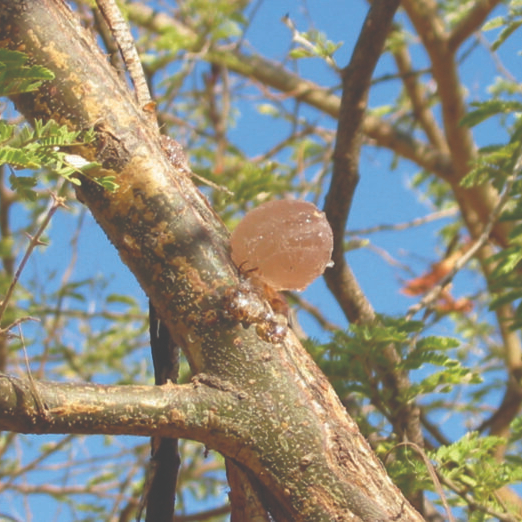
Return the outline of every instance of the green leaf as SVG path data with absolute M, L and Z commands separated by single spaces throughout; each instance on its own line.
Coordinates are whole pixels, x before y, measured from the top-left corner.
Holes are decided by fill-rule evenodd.
M 508 291 L 499 295 L 494 295 L 492 299 L 489 304 L 489 309 L 494 310 L 499 307 L 506 304 L 511 303 L 518 299 L 522 298 L 522 289 Z
M 493 116 L 499 114 L 504 114 L 522 110 L 522 103 L 517 101 L 497 100 L 490 100 L 482 102 L 475 102 L 470 105 L 478 108 L 476 110 L 468 112 L 461 120 L 460 124 L 465 126 L 472 127 Z
M 300 48 L 295 48 L 291 50 L 290 49 L 289 55 L 290 57 L 295 59 L 308 58 L 317 56 L 315 53 L 310 50 L 305 48 L 299 47 Z
M 482 31 L 487 31 L 501 27 L 504 23 L 504 17 L 498 16 L 491 19 L 484 24 L 482 28 Z
M 496 51 L 507 39 L 514 32 L 522 25 L 522 20 L 512 22 L 503 29 L 497 39 L 492 45 L 491 47 L 493 51 Z
M 131 306 L 136 306 L 137 304 L 136 299 L 130 296 L 121 294 L 111 294 L 107 297 L 106 302 L 109 303 L 120 303 L 127 304 Z
M 0 51 L 0 96 L 7 96 L 32 91 L 38 89 L 41 85 L 43 81 L 54 79 L 54 74 L 49 70 L 44 67 L 37 65 L 30 66 L 26 65 L 28 58 L 24 53 L 3 48 Z
M 483 381 L 478 374 L 460 365 L 458 361 L 447 359 L 444 361 L 441 357 L 440 362 L 447 366 L 445 369 L 434 373 L 425 378 L 418 384 L 413 384 L 408 392 L 407 396 L 410 400 L 417 396 L 433 392 L 444 393 L 449 393 L 456 385 L 471 384 L 479 384 Z
M 18 193 L 20 197 L 26 200 L 32 201 L 36 200 L 37 196 L 36 192 L 32 189 L 36 186 L 37 182 L 36 177 L 22 176 L 16 176 L 12 173 L 9 178 L 12 190 Z
M 416 350 L 445 350 L 452 349 L 457 347 L 461 344 L 457 339 L 446 337 L 433 336 L 429 336 L 419 340 L 416 345 Z
M 33 170 L 43 168 L 55 172 L 77 186 L 81 184 L 78 176 L 91 169 L 100 166 L 95 162 L 85 163 L 81 166 L 76 166 L 71 158 L 83 158 L 66 153 L 67 147 L 91 143 L 95 138 L 94 130 L 84 131 L 71 131 L 64 125 L 59 125 L 55 120 L 50 120 L 44 124 L 41 120 L 35 120 L 33 129 L 25 126 L 15 134 L 10 135 L 11 129 L 5 124 L 0 126 L 0 136 L 9 136 L 8 145 L 0 145 L 0 165 L 8 164 L 18 169 L 24 168 Z M 107 176 L 97 182 L 109 190 L 114 190 L 118 187 L 112 176 Z M 13 185 L 16 190 L 25 190 L 23 185 L 14 181 Z M 22 197 L 34 199 L 34 194 L 26 191 Z
M 113 180 L 115 180 L 115 176 L 105 176 L 103 177 L 97 178 L 96 180 L 102 187 L 110 192 L 114 192 L 118 189 L 120 185 Z M 82 171 L 86 169 L 89 166 L 87 166 L 82 169 Z M 80 184 L 80 180 L 76 180 L 79 184 Z M 93 165 L 95 164 L 90 164 Z
M 515 241 L 518 245 L 520 242 L 520 238 L 522 235 L 522 223 L 517 223 L 510 232 L 509 235 L 510 242 L 514 243 Z
M 11 138 L 14 132 L 15 128 L 14 126 L 9 124 L 5 121 L 4 120 L 0 120 L 0 146 Z
M 14 148 L 9 146 L 0 147 L 0 165 L 7 164 L 11 165 L 16 168 L 23 169 L 36 169 L 41 167 L 40 162 L 36 161 L 29 156 L 24 150 L 18 148 Z
M 488 259 L 488 262 L 493 261 L 499 261 L 497 266 L 492 273 L 492 277 L 495 278 L 511 273 L 517 266 L 522 259 L 522 247 L 509 247 Z

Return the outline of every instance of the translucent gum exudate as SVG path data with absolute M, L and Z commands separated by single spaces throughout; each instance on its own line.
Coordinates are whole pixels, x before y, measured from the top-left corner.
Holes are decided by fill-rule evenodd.
M 252 270 L 258 278 L 277 290 L 302 290 L 316 278 L 322 274 L 331 261 L 333 246 L 333 235 L 325 214 L 310 202 L 295 200 L 277 200 L 265 203 L 247 213 L 232 234 L 231 240 L 232 258 L 235 264 L 245 272 Z

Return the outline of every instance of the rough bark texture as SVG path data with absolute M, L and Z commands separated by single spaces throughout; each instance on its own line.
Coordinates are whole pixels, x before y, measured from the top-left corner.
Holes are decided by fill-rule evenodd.
M 183 170 L 177 171 L 164 155 L 156 129 L 149 126 L 145 108 L 138 108 L 88 33 L 82 29 L 69 9 L 59 0 L 0 1 L 0 45 L 26 52 L 33 62 L 49 67 L 57 77 L 37 91 L 14 100 L 19 110 L 28 118 L 54 119 L 77 129 L 94 127 L 97 132 L 97 143 L 78 152 L 103 164 L 95 175 L 114 175 L 120 188 L 111 193 L 84 177 L 78 196 L 89 208 L 151 300 L 175 340 L 184 351 L 196 376 L 193 386 L 178 387 L 184 394 L 184 428 L 180 427 L 174 404 L 165 403 L 164 415 L 143 426 L 137 420 L 143 408 L 148 408 L 147 393 L 118 396 L 127 418 L 110 419 L 116 413 L 104 403 L 70 403 L 74 395 L 60 385 L 38 388 L 48 409 L 35 416 L 29 393 L 22 384 L 5 378 L 2 382 L 0 428 L 16 431 L 45 432 L 123 433 L 195 438 L 204 442 L 239 464 L 256 488 L 265 508 L 279 520 L 307 521 L 390 520 L 421 520 L 390 479 L 338 399 L 330 385 L 290 330 L 279 343 L 266 342 L 255 328 L 222 312 L 226 294 L 238 285 L 237 271 L 229 258 L 228 232 Z M 166 395 L 162 386 L 149 393 Z M 99 424 L 86 422 L 86 417 L 101 419 Z

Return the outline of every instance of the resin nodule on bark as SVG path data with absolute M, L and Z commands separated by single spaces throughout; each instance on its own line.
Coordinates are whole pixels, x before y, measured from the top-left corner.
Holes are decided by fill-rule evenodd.
M 323 273 L 326 267 L 330 265 L 333 246 L 333 234 L 325 215 L 311 202 L 292 200 L 277 200 L 265 203 L 247 213 L 232 234 L 231 241 L 232 259 L 236 265 L 246 272 L 253 271 L 255 276 L 277 290 L 302 290 Z

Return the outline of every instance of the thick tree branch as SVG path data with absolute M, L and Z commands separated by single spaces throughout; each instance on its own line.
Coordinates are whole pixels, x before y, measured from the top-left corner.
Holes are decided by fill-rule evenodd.
M 362 124 L 361 131 L 366 138 L 368 143 L 377 146 L 387 148 L 397 155 L 410 160 L 426 171 L 431 172 L 435 175 L 446 181 L 451 180 L 454 176 L 453 166 L 451 162 L 451 157 L 441 152 L 435 148 L 420 141 L 415 139 L 410 135 L 394 127 L 388 122 L 372 115 L 366 115 Z
M 466 108 L 456 65 L 454 53 L 448 46 L 448 39 L 443 22 L 438 14 L 436 1 L 428 0 L 404 0 L 402 4 L 418 33 L 430 58 L 433 76 L 438 86 L 438 93 L 441 103 L 444 129 L 447 142 L 450 148 L 456 177 L 455 181 L 456 185 L 468 171 L 476 153 L 473 139 L 469 128 L 462 126 L 460 122 L 466 113 Z
M 442 110 L 444 132 L 450 151 L 453 177 L 448 179 L 461 209 L 462 215 L 471 235 L 475 239 L 479 237 L 498 201 L 498 193 L 492 186 L 487 184 L 469 189 L 462 188 L 459 183 L 467 173 L 476 157 L 476 151 L 471 131 L 460 123 L 466 112 L 466 106 L 458 74 L 454 47 L 450 47 L 448 37 L 441 19 L 438 15 L 436 2 L 429 0 L 404 0 L 402 4 L 421 38 L 430 58 L 434 80 L 436 81 Z M 491 236 L 502 246 L 507 246 L 511 223 L 496 223 Z M 480 23 L 480 16 L 472 18 L 476 23 Z
M 456 67 L 455 52 L 462 40 L 478 28 L 492 8 L 499 2 L 493 1 L 478 1 L 450 36 L 446 33 L 436 11 L 436 3 L 431 0 L 404 0 L 403 5 L 422 39 L 431 60 L 434 79 L 437 83 L 442 109 L 445 133 L 450 149 L 455 178 L 449 180 L 470 234 L 475 240 L 479 238 L 498 204 L 499 198 L 497 191 L 488 183 L 468 190 L 460 186 L 460 181 L 468 171 L 476 155 L 471 131 L 459 123 L 467 111 Z M 489 422 L 495 433 L 506 435 L 510 421 L 522 405 L 522 393 L 517 383 L 521 373 L 520 356 L 522 349 L 519 336 L 510 330 L 509 325 L 513 313 L 509 304 L 496 309 L 500 331 L 502 336 L 509 376 L 503 401 L 498 413 L 493 416 Z M 512 227 L 511 223 L 497 222 L 493 228 L 491 236 L 499 245 L 506 247 L 509 242 L 509 233 Z M 494 267 L 487 260 L 492 254 L 492 249 L 486 246 L 477 253 L 483 272 L 488 280 Z
M 172 522 L 174 514 L 177 479 L 181 461 L 178 448 L 178 439 L 151 437 L 151 455 L 142 498 L 143 507 L 147 506 L 146 522 Z M 155 385 L 163 385 L 169 383 L 177 383 L 179 372 L 179 364 L 180 348 L 173 341 L 167 327 L 159 318 L 153 306 L 149 301 L 149 335 L 154 369 Z
M 117 44 L 135 89 L 137 101 L 141 108 L 148 111 L 151 125 L 155 125 L 156 121 L 153 104 L 139 56 L 131 32 L 118 7 L 115 0 L 96 0 L 98 7 L 111 31 L 113 37 Z

